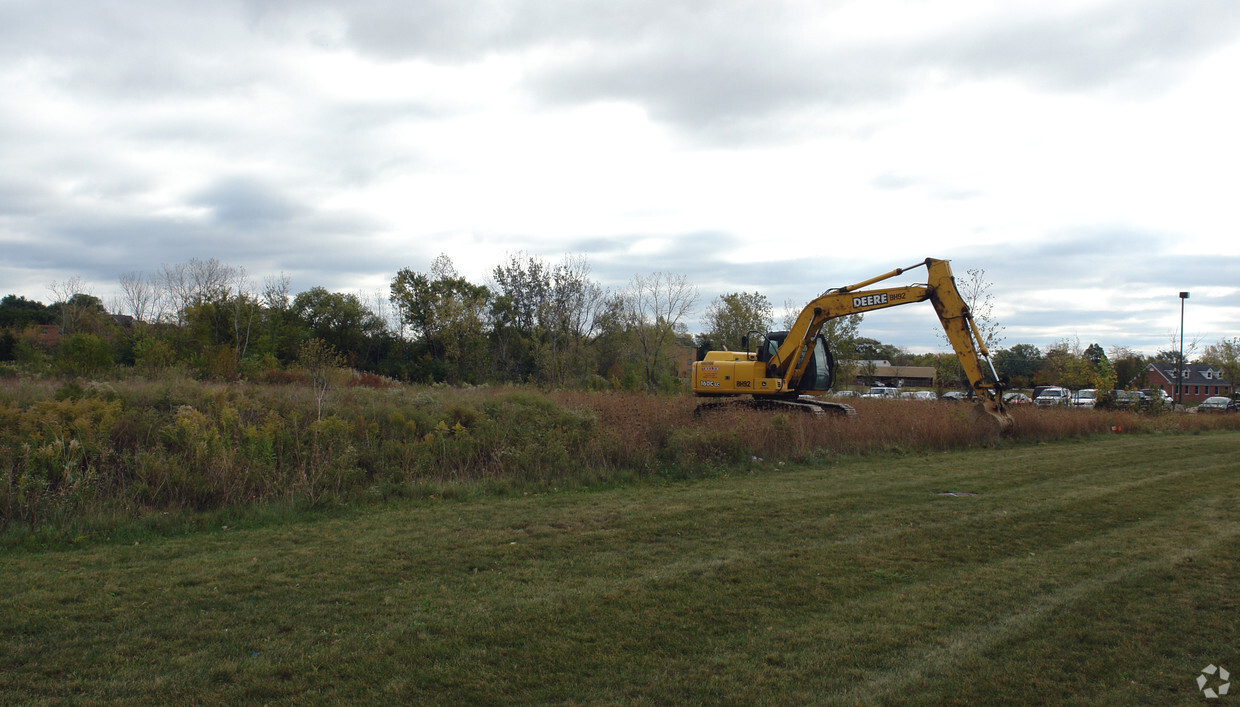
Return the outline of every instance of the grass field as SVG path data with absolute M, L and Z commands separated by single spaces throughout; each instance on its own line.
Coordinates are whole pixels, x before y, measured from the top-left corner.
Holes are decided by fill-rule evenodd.
M 0 555 L 0 699 L 5 704 L 354 702 L 523 703 L 994 703 L 1183 704 L 1203 699 L 1195 680 L 1207 664 L 1240 671 L 1240 512 L 1240 432 L 1119 435 L 1082 441 L 1012 444 L 977 450 L 855 456 L 812 467 L 756 462 L 749 471 L 696 481 L 647 481 L 628 487 L 454 499 L 414 499 L 322 515 L 218 527 L 200 532 L 39 552 L 9 550 Z

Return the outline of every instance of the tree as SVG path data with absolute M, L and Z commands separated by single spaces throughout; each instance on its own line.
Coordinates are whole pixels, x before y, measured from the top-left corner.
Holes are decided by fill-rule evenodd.
M 709 337 L 713 345 L 723 347 L 728 350 L 738 351 L 745 350 L 741 340 L 752 330 L 764 334 L 771 329 L 773 318 L 773 310 L 768 298 L 757 292 L 752 293 L 738 292 L 717 296 L 707 309 L 704 323 L 707 327 Z
M 492 273 L 495 296 L 491 299 L 490 312 L 493 326 L 492 331 L 496 362 L 505 376 L 520 380 L 534 377 L 540 369 L 540 360 L 544 355 L 548 330 L 546 325 L 553 286 L 550 270 L 540 259 L 519 254 L 509 255 L 509 262 L 495 267 Z
M 385 324 L 364 305 L 356 294 L 331 292 L 320 286 L 299 294 L 293 300 L 289 310 L 290 316 L 301 322 L 311 337 L 321 339 L 346 356 L 350 364 L 356 366 L 371 360 L 379 339 L 385 331 Z
M 279 276 L 266 276 L 260 296 L 262 316 L 260 326 L 261 333 L 257 346 L 261 353 L 271 355 L 282 361 L 289 362 L 295 361 L 302 333 L 297 325 L 297 321 L 290 311 L 292 302 L 290 278 L 282 272 Z
M 624 299 L 627 323 L 637 341 L 645 374 L 646 386 L 652 390 L 656 387 L 660 372 L 673 360 L 670 349 L 683 326 L 683 319 L 693 311 L 698 299 L 698 290 L 689 283 L 686 276 L 659 272 L 646 276 L 634 275 Z
M 186 316 L 192 306 L 200 306 L 199 316 L 203 314 L 201 305 L 221 302 L 227 298 L 233 281 L 240 275 L 238 269 L 223 264 L 213 258 L 206 260 L 194 258 L 186 263 L 179 263 L 171 266 L 164 264 L 154 278 L 173 313 L 178 327 L 184 326 Z M 216 337 L 218 341 L 218 325 Z
M 91 376 L 99 374 L 113 367 L 113 359 L 106 341 L 94 334 L 78 333 L 72 335 L 61 344 L 56 360 L 58 368 L 64 372 L 82 376 Z
M 874 361 L 885 360 L 897 365 L 901 365 L 902 359 L 907 356 L 906 352 L 896 346 L 883 343 L 875 339 L 866 337 L 858 337 L 854 340 L 857 359 L 863 361 Z
M 1105 356 L 1092 368 L 1090 379 L 1090 386 L 1094 388 L 1100 393 L 1108 393 L 1117 387 L 1117 378 L 1115 370 Z
M 980 268 L 971 268 L 966 271 L 966 277 L 957 279 L 957 288 L 973 319 L 978 330 L 979 338 L 988 350 L 996 350 L 1003 339 L 1002 332 L 1004 327 L 995 320 L 993 313 L 993 297 L 990 291 L 992 284 L 985 279 L 985 270 Z M 946 340 L 946 334 L 939 329 L 937 333 L 941 339 Z
M 935 393 L 941 396 L 950 387 L 955 387 L 967 380 L 957 354 L 953 353 L 941 353 L 934 356 L 935 381 Z
M 57 313 L 55 309 L 37 301 L 29 300 L 22 296 L 10 294 L 5 296 L 0 302 L 0 328 L 13 330 L 19 332 L 29 326 L 43 324 L 54 324 L 57 319 Z
M 1174 364 L 1178 362 L 1180 358 L 1180 353 L 1178 349 L 1163 349 L 1156 352 L 1151 359 L 1151 362 L 1160 363 Z
M 310 376 L 317 407 L 317 419 L 321 420 L 322 405 L 330 386 L 331 374 L 337 369 L 343 366 L 344 362 L 343 356 L 328 343 L 318 338 L 304 342 L 299 351 L 298 361 Z
M 439 255 L 433 263 L 429 274 L 418 273 L 407 268 L 399 270 L 391 285 L 391 300 L 400 312 L 401 319 L 424 345 L 431 359 L 445 365 L 441 373 L 455 381 L 478 379 L 488 359 L 483 319 L 491 296 L 487 287 L 470 283 L 458 275 L 449 256 Z
M 997 373 L 1014 387 L 1026 387 L 1030 385 L 1042 362 L 1042 353 L 1037 347 L 1031 344 L 1017 344 L 1008 349 L 996 351 L 993 356 L 993 361 Z
M 1116 345 L 1112 347 L 1109 353 L 1109 359 L 1115 375 L 1117 387 L 1127 387 L 1144 378 L 1144 374 L 1148 363 L 1147 359 L 1138 353 L 1126 347 Z M 1173 362 L 1178 354 L 1174 354 L 1170 361 Z
M 1203 363 L 1208 364 L 1222 371 L 1227 380 L 1234 384 L 1240 384 L 1240 337 L 1234 337 L 1230 339 L 1222 339 L 1216 343 L 1206 347 L 1199 359 Z
M 57 300 L 54 304 L 61 311 L 61 335 L 66 338 L 84 328 L 89 328 L 86 323 L 92 319 L 98 320 L 98 316 L 104 312 L 101 300 L 86 291 L 82 279 L 78 276 L 62 282 L 53 281 L 48 287 Z
M 121 290 L 121 312 L 126 312 L 137 321 L 146 322 L 154 315 L 158 291 L 155 279 L 136 272 L 129 272 L 121 275 L 119 279 Z
M 606 297 L 606 291 L 589 277 L 590 267 L 585 255 L 568 255 L 552 269 L 550 296 L 543 317 L 548 336 L 548 353 L 543 369 L 548 371 L 550 381 L 562 385 L 571 377 L 587 375 L 591 368 L 591 358 L 587 350 L 588 339 L 596 330 L 598 317 Z
M 1069 388 L 1080 388 L 1089 387 L 1093 368 L 1084 358 L 1078 342 L 1065 339 L 1054 344 L 1045 354 L 1037 379 L 1040 383 L 1065 386 Z
M 1097 366 L 1108 359 L 1102 347 L 1096 343 L 1091 343 L 1085 350 L 1082 355 L 1086 361 L 1092 365 Z
M 641 385 L 641 375 L 628 376 L 629 371 L 645 370 L 640 361 L 640 351 L 634 331 L 628 324 L 626 297 L 624 293 L 611 293 L 604 297 L 595 316 L 595 332 L 592 341 L 596 362 L 596 372 L 616 387 L 620 387 L 631 378 L 632 384 L 629 389 L 640 389 Z
M 0 361 L 10 361 L 15 360 L 18 341 L 16 335 L 10 329 L 4 329 L 0 331 Z

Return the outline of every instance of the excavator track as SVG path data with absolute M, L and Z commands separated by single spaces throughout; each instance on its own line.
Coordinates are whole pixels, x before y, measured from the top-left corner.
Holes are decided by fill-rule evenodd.
M 825 401 L 808 396 L 802 396 L 795 400 L 780 399 L 740 398 L 702 402 L 694 410 L 695 417 L 718 412 L 741 409 L 774 412 L 788 412 L 818 416 L 849 417 L 857 416 L 856 410 L 848 404 Z

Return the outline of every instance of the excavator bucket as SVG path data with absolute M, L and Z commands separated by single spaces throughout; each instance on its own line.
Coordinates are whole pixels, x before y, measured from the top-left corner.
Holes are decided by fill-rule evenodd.
M 987 416 L 996 422 L 998 426 L 1000 434 L 1006 434 L 1012 431 L 1015 427 L 1015 421 L 1007 411 L 1005 407 L 1002 403 L 995 400 L 987 399 L 983 399 L 977 403 L 976 409 L 976 417 Z

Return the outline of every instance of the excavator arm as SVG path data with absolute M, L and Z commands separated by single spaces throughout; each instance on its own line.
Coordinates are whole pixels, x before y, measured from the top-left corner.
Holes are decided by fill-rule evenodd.
M 948 261 L 928 258 L 922 262 L 908 268 L 900 268 L 850 286 L 830 290 L 806 305 L 776 351 L 766 361 L 765 379 L 773 381 L 774 385 L 763 384 L 770 392 L 787 394 L 802 389 L 801 381 L 813 357 L 819 331 L 825 322 L 833 318 L 929 300 L 937 315 L 982 408 L 1006 431 L 1015 425 L 1002 401 L 1003 386 L 989 358 L 989 354 L 967 305 L 958 291 Z M 927 283 L 887 288 L 865 289 L 923 265 L 928 273 Z M 983 361 L 989 370 L 992 382 L 988 383 Z M 754 389 L 755 398 L 762 393 Z

